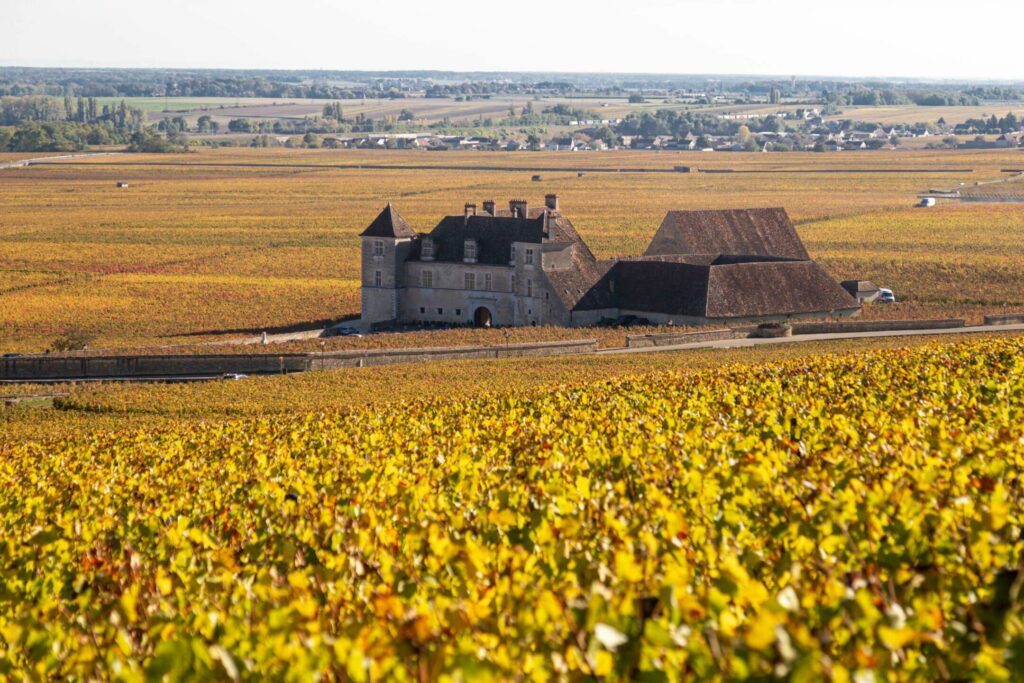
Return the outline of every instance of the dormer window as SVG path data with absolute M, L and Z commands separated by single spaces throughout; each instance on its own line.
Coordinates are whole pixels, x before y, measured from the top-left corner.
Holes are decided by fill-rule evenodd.
M 516 255 L 516 246 L 513 244 L 511 247 L 510 261 L 510 265 L 515 265 L 517 253 Z
M 465 240 L 464 247 L 464 261 L 468 263 L 475 263 L 477 260 L 477 244 L 476 240 L 470 238 Z
M 434 240 L 429 237 L 424 237 L 422 241 L 421 250 L 421 258 L 426 261 L 433 260 L 434 254 Z

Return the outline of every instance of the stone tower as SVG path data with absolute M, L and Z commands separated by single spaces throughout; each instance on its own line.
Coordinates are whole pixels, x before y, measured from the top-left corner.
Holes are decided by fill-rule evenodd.
M 408 255 L 416 233 L 389 203 L 379 215 L 361 234 L 362 294 L 362 323 L 371 326 L 396 322 L 398 316 L 398 290 L 405 285 L 402 281 L 402 266 Z

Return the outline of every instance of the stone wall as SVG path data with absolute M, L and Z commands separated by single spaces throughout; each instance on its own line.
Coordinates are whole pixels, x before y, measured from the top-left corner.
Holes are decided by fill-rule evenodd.
M 41 382 L 117 379 L 182 379 L 192 377 L 214 377 L 226 374 L 262 375 L 415 362 L 433 362 L 466 359 L 486 359 L 548 356 L 593 353 L 597 351 L 597 341 L 593 339 L 508 345 L 395 349 L 371 349 L 320 353 L 275 355 L 252 354 L 123 356 L 76 357 L 45 355 L 34 355 L 0 359 L 0 381 Z
M 984 319 L 984 324 L 987 326 L 1012 325 L 1017 324 L 1024 324 L 1024 313 L 1016 313 L 1012 314 L 985 315 Z
M 627 348 L 642 348 L 664 346 L 669 346 L 744 338 L 749 336 L 749 328 L 739 328 L 735 329 L 723 329 L 691 332 L 626 335 Z
M 904 331 L 960 328 L 965 327 L 965 319 L 930 319 L 926 320 L 892 320 L 837 322 L 820 322 L 792 323 L 793 335 L 849 333 L 866 332 Z

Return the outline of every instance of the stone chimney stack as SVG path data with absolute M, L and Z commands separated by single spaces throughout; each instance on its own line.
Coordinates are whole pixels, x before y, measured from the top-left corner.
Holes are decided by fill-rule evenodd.
M 466 203 L 464 207 L 464 214 L 466 218 L 476 215 L 476 204 L 472 203 Z
M 528 202 L 524 200 L 511 200 L 509 203 L 509 207 L 513 217 L 524 219 L 528 218 L 529 212 Z
M 545 204 L 547 208 L 553 211 L 559 211 L 559 198 L 557 194 L 547 194 L 545 197 Z
M 495 208 L 496 208 L 494 200 L 485 200 L 483 203 L 483 210 L 491 215 L 495 215 Z

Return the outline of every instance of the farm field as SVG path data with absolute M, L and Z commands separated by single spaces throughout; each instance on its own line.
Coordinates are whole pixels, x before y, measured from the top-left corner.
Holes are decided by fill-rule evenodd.
M 536 100 L 529 96 L 495 96 L 489 99 L 478 99 L 461 102 L 446 98 L 424 98 L 340 100 L 346 117 L 361 115 L 376 119 L 396 118 L 403 109 L 412 110 L 420 123 L 434 123 L 447 117 L 456 120 L 492 117 L 498 119 L 507 115 L 510 107 L 520 109 L 530 102 L 539 110 L 556 105 L 563 105 L 594 112 L 601 118 L 622 118 L 631 113 L 663 109 L 696 110 L 710 114 L 745 114 L 765 116 L 782 111 L 799 109 L 803 105 L 734 104 L 697 105 L 654 97 L 643 103 L 629 103 L 626 98 L 600 97 L 563 98 L 547 97 Z M 124 98 L 126 103 L 146 111 L 150 121 L 182 115 L 191 120 L 206 114 L 225 124 L 230 118 L 299 118 L 320 114 L 327 100 L 283 98 Z M 951 126 L 973 118 L 987 118 L 993 114 L 999 116 L 1022 110 L 1022 103 L 1011 102 L 991 102 L 977 106 L 941 106 L 931 107 L 912 105 L 874 106 L 844 106 L 841 113 L 826 117 L 832 120 L 850 119 L 887 125 L 934 122 L 943 117 Z M 98 98 L 101 104 L 120 103 L 120 98 Z
M 979 316 L 985 312 L 1024 307 L 1024 207 L 1008 204 L 944 205 L 928 210 L 912 208 L 919 191 L 999 178 L 1001 169 L 1020 166 L 1021 154 L 1007 151 L 765 155 L 673 153 L 378 153 L 355 150 L 211 150 L 185 155 L 121 155 L 2 171 L 0 183 L 0 352 L 40 351 L 71 330 L 94 336 L 93 347 L 127 348 L 234 338 L 273 329 L 359 315 L 358 234 L 389 199 L 416 228 L 427 231 L 441 215 L 459 211 L 466 200 L 525 198 L 539 204 L 545 192 L 559 192 L 564 210 L 599 257 L 640 253 L 669 209 L 785 206 L 810 250 L 837 278 L 862 277 L 895 289 L 901 304 L 870 308 L 866 315 L 896 317 Z M 589 173 L 581 179 L 575 171 L 584 164 L 589 168 L 659 168 L 690 165 L 734 173 Z M 545 167 L 543 183 L 530 182 L 531 168 Z M 354 168 L 363 164 L 392 165 L 393 169 Z M 115 181 L 129 181 L 129 189 L 115 188 Z
M 5 645 L 2 674 L 14 677 L 91 678 L 308 678 L 317 674 L 349 680 L 466 678 L 681 679 L 787 676 L 797 680 L 1008 680 L 1018 668 L 1024 637 L 1019 589 L 1024 457 L 1024 343 L 1018 337 L 814 357 L 688 373 L 659 372 L 503 396 L 457 397 L 336 412 L 77 437 L 56 445 L 13 445 L 0 460 L 0 553 L 6 558 L 0 623 Z
M 92 383 L 57 385 L 0 385 L 0 447 L 31 441 L 48 442 L 103 431 L 131 433 L 142 428 L 164 428 L 245 419 L 313 413 L 440 399 L 458 399 L 487 395 L 503 396 L 658 371 L 691 372 L 731 366 L 740 366 L 852 354 L 868 350 L 917 348 L 928 344 L 945 345 L 980 338 L 976 335 L 835 340 L 773 346 L 640 354 L 462 361 L 359 368 L 281 376 L 251 377 L 243 381 L 221 381 L 184 384 L 138 384 Z M 1020 333 L 994 331 L 984 336 L 992 338 L 1021 338 Z M 3 401 L 15 398 L 20 400 L 4 409 Z

